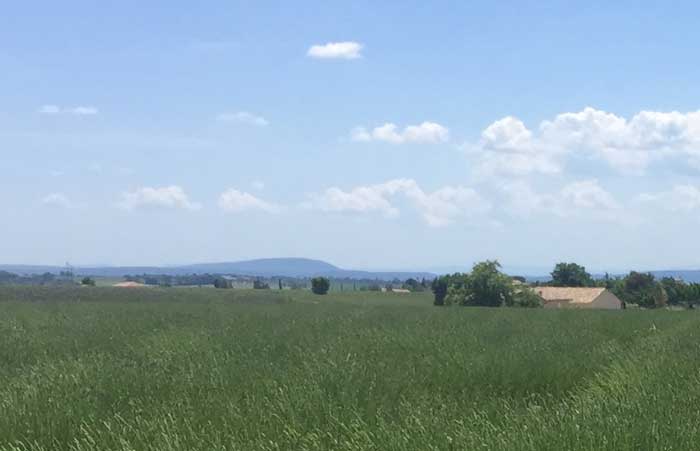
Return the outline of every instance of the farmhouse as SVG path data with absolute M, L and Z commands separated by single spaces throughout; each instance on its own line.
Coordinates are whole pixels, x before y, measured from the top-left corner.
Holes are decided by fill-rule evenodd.
M 139 283 L 131 281 L 125 281 L 127 282 L 122 282 L 114 284 L 113 287 L 124 288 L 138 288 L 145 287 L 146 285 Z
M 600 309 L 623 309 L 622 301 L 610 291 L 605 288 L 571 287 L 533 287 L 533 289 L 539 296 L 543 298 L 545 308 L 577 308 Z

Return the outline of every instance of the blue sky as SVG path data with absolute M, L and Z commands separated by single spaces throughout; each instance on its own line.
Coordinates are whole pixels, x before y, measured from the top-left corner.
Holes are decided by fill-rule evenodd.
M 0 261 L 7 263 L 170 264 L 281 256 L 317 257 L 345 267 L 376 269 L 425 269 L 466 265 L 485 258 L 496 258 L 511 268 L 548 268 L 560 260 L 575 260 L 594 270 L 700 267 L 700 246 L 694 238 L 700 212 L 700 68 L 695 58 L 700 8 L 696 3 L 611 2 L 202 2 L 27 2 L 5 4 L 0 23 L 0 162 L 3 212 Z

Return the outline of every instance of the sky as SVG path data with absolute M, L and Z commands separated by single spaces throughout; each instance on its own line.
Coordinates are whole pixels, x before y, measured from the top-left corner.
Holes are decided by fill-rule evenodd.
M 36 2 L 7 2 L 0 17 L 0 262 L 13 264 L 150 265 L 229 261 L 267 257 L 309 257 L 356 269 L 429 269 L 465 267 L 484 259 L 498 259 L 504 266 L 531 272 L 552 267 L 557 261 L 575 261 L 594 271 L 700 268 L 700 103 L 698 2 L 566 1 L 470 2 L 452 1 L 320 2 L 206 1 Z

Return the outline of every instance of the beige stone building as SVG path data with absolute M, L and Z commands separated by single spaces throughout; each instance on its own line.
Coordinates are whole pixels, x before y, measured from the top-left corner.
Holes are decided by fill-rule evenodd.
M 539 296 L 543 298 L 545 308 L 575 308 L 598 309 L 623 309 L 622 301 L 610 291 L 605 288 L 571 287 L 533 287 L 533 289 Z

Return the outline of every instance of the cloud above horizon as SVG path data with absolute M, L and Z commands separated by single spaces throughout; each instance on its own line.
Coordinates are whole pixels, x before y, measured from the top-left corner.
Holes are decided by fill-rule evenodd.
M 559 188 L 553 189 L 547 192 L 537 192 L 529 182 L 518 180 L 502 184 L 499 189 L 500 193 L 504 198 L 502 202 L 503 208 L 506 212 L 522 218 L 531 218 L 544 215 L 548 217 L 571 218 L 578 220 L 599 220 L 629 223 L 631 216 L 630 211 L 623 212 L 623 206 L 595 179 L 584 179 L 567 183 Z
M 346 41 L 342 42 L 331 42 L 321 45 L 312 45 L 307 52 L 307 56 L 317 59 L 343 59 L 350 60 L 362 58 L 361 52 L 363 48 L 363 45 L 357 42 L 351 41 Z
M 681 113 L 676 111 L 668 112 L 640 111 L 629 120 L 615 114 L 588 107 L 579 112 L 559 114 L 552 119 L 542 121 L 536 131 L 528 129 L 520 119 L 511 116 L 495 121 L 483 131 L 477 143 L 463 145 L 466 154 L 476 159 L 475 174 L 486 177 L 495 175 L 514 176 L 524 176 L 534 174 L 550 175 L 565 172 L 567 158 L 576 157 L 604 163 L 617 172 L 629 175 L 643 175 L 652 162 L 674 157 L 683 159 L 686 163 L 700 170 L 700 111 Z
M 415 143 L 434 143 L 447 142 L 449 139 L 449 131 L 446 127 L 434 122 L 426 121 L 418 125 L 410 125 L 401 130 L 394 123 L 387 123 L 369 130 L 364 127 L 357 127 L 351 131 L 351 140 L 358 142 L 370 142 L 374 141 L 394 144 Z
M 52 115 L 58 115 L 62 114 L 71 115 L 83 116 L 90 115 L 95 115 L 99 114 L 99 110 L 92 106 L 59 107 L 61 106 L 47 104 L 40 107 L 37 111 L 41 114 Z
M 78 204 L 69 199 L 66 195 L 60 192 L 56 192 L 48 194 L 41 201 L 44 205 L 58 207 L 66 209 L 73 209 L 78 208 Z
M 201 204 L 191 201 L 188 196 L 182 188 L 174 185 L 163 187 L 144 187 L 122 193 L 122 199 L 118 202 L 118 206 L 123 209 L 129 211 L 141 208 L 161 208 L 191 210 L 193 211 L 201 209 Z
M 432 192 L 425 192 L 414 179 L 393 179 L 383 183 L 372 185 L 358 186 L 346 191 L 336 187 L 332 187 L 319 194 L 312 195 L 310 201 L 304 204 L 306 208 L 329 212 L 378 213 L 387 218 L 397 218 L 400 214 L 400 209 L 393 202 L 394 198 L 401 195 L 419 212 L 425 223 L 432 227 L 440 227 L 450 225 L 459 218 L 470 219 L 484 216 L 491 208 L 491 204 L 480 196 L 475 190 L 461 186 L 446 186 Z
M 216 116 L 216 120 L 220 122 L 236 122 L 251 125 L 262 127 L 269 125 L 269 121 L 263 117 L 246 111 L 241 111 L 233 113 L 222 113 Z
M 247 192 L 240 191 L 236 189 L 230 188 L 222 193 L 219 197 L 218 204 L 221 209 L 230 213 L 238 213 L 246 211 L 262 211 L 268 213 L 278 213 L 282 211 L 283 207 L 263 200 Z

